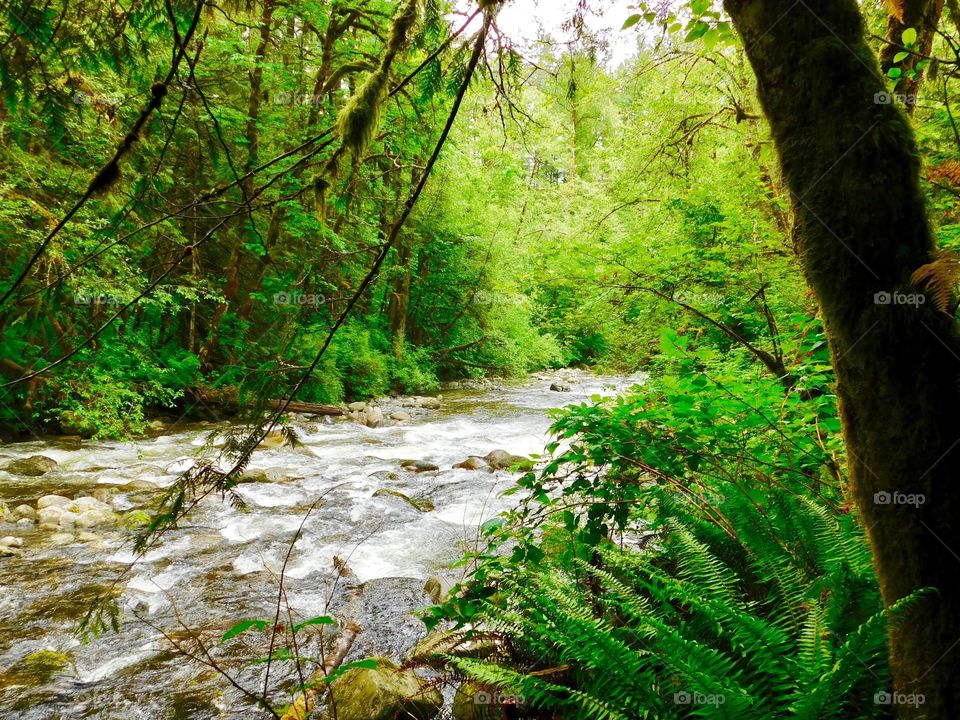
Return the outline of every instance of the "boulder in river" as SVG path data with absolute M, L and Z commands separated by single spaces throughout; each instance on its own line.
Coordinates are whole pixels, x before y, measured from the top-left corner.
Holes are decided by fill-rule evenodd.
M 38 684 L 46 683 L 57 673 L 63 670 L 72 664 L 72 658 L 65 653 L 48 649 L 31 653 L 22 659 L 11 669 L 14 674 L 29 677 L 36 680 Z
M 47 495 L 40 498 L 37 502 L 37 509 L 42 510 L 51 507 L 61 507 L 69 505 L 72 501 L 67 497 L 59 495 Z
M 571 386 L 563 382 L 553 382 L 550 386 L 549 390 L 556 392 L 571 392 Z
M 378 406 L 367 406 L 362 415 L 362 422 L 369 427 L 374 428 L 382 426 L 384 421 L 383 411 Z
M 402 460 L 400 464 L 403 468 L 411 472 L 420 473 L 438 471 L 440 466 L 426 461 L 412 460 Z
M 477 470 L 486 467 L 486 463 L 482 458 L 475 456 L 471 456 L 453 466 L 455 468 L 470 470 Z
M 38 511 L 38 518 L 41 528 L 54 528 L 59 527 L 61 516 L 65 513 L 64 506 L 49 506 Z
M 408 422 L 412 420 L 412 416 L 408 413 L 403 411 L 395 411 L 390 413 L 390 418 L 398 422 Z
M 375 668 L 351 668 L 331 685 L 330 702 L 336 709 L 336 720 L 394 720 L 398 718 L 407 718 L 411 720 L 432 720 L 438 716 L 443 706 L 443 699 L 440 691 L 409 670 L 402 670 L 392 661 L 380 658 Z
M 12 510 L 12 514 L 17 520 L 25 518 L 34 521 L 37 519 L 37 513 L 30 505 L 22 504 Z
M 76 542 L 76 537 L 70 533 L 61 532 L 59 533 L 55 533 L 49 537 L 49 542 L 51 546 L 60 547 L 72 544 Z
M 398 491 L 388 488 L 381 488 L 374 492 L 373 497 L 381 497 L 388 496 L 397 498 L 407 503 L 420 512 L 429 512 L 435 509 L 434 503 L 427 499 L 414 499 Z
M 348 409 L 352 412 L 361 412 L 365 410 L 367 406 L 367 403 L 362 401 L 352 402 L 353 403 L 348 404 Z
M 51 458 L 41 455 L 36 455 L 18 459 L 6 464 L 2 469 L 11 473 L 29 477 L 41 476 L 54 469 L 58 466 L 57 462 Z
M 7 536 L 0 539 L 0 546 L 13 547 L 19 548 L 23 546 L 24 542 L 22 538 L 13 536 Z
M 501 449 L 497 449 L 490 452 L 483 458 L 492 470 L 511 469 L 515 469 L 523 471 L 533 470 L 534 464 L 532 460 L 523 456 L 515 455 Z

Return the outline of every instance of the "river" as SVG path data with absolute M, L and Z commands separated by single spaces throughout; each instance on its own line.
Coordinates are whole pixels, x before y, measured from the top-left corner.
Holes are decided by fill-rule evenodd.
M 294 423 L 302 445 L 256 450 L 247 472 L 264 471 L 263 481 L 239 485 L 246 510 L 209 500 L 128 571 L 122 582 L 120 629 L 82 644 L 74 633 L 89 604 L 131 563 L 130 531 L 118 526 L 98 527 L 53 545 L 53 530 L 0 523 L 0 535 L 23 538 L 22 556 L 0 558 L 0 718 L 128 720 L 132 718 L 192 720 L 256 718 L 263 715 L 212 670 L 177 653 L 165 635 L 196 650 L 192 636 L 204 637 L 216 656 L 244 686 L 259 689 L 264 666 L 246 662 L 262 650 L 263 637 L 220 645 L 222 632 L 244 618 L 272 618 L 277 603 L 279 574 L 293 538 L 311 504 L 323 498 L 304 523 L 285 570 L 284 617 L 295 621 L 327 614 L 357 621 L 364 627 L 349 657 L 376 654 L 399 659 L 426 631 L 409 610 L 429 604 L 423 582 L 432 575 L 457 579 L 451 566 L 476 539 L 478 525 L 516 501 L 499 495 L 518 477 L 515 473 L 452 468 L 470 455 L 482 456 L 497 448 L 523 455 L 543 451 L 550 422 L 547 409 L 619 391 L 641 379 L 566 373 L 572 392 L 552 392 L 548 375 L 484 390 L 447 390 L 440 410 L 411 410 L 412 421 L 373 429 L 348 421 L 311 420 Z M 204 448 L 212 428 L 180 424 L 144 440 L 124 442 L 83 442 L 78 448 L 55 438 L 0 446 L 0 464 L 41 453 L 59 465 L 43 476 L 26 478 L 0 470 L 0 498 L 11 508 L 52 492 L 72 498 L 97 494 L 119 512 L 151 508 L 161 493 Z M 69 656 L 69 665 L 50 674 L 24 672 L 22 659 L 44 649 Z M 283 685 L 290 686 L 293 663 L 278 663 L 272 676 L 280 682 L 270 700 L 283 705 Z M 399 466 L 404 458 L 433 463 L 440 471 L 412 473 Z M 419 509 L 395 495 L 373 495 L 383 487 L 432 504 Z M 344 559 L 353 574 L 342 579 L 334 566 L 334 556 Z M 302 652 L 316 648 L 319 635 L 304 635 Z

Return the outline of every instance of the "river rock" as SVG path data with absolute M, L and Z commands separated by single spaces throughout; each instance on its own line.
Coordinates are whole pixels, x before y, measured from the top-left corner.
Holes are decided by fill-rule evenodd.
M 65 506 L 59 506 L 55 505 L 40 509 L 37 514 L 41 527 L 58 527 L 59 525 L 61 516 L 65 514 Z
M 383 411 L 379 407 L 373 406 L 367 406 L 363 412 L 361 422 L 369 427 L 374 428 L 382 426 L 384 421 Z
M 367 406 L 366 402 L 359 401 L 348 404 L 348 409 L 352 412 L 361 412 L 365 410 Z
M 27 518 L 21 518 L 15 522 L 18 527 L 28 528 L 34 526 L 34 521 Z
M 84 496 L 76 499 L 66 506 L 67 512 L 80 513 L 84 513 L 90 511 L 102 511 L 109 512 L 111 507 L 93 497 Z
M 453 466 L 455 468 L 470 470 L 475 470 L 480 469 L 486 466 L 485 462 L 482 458 L 475 456 L 471 456 L 463 461 Z
M 440 397 L 416 397 L 417 406 L 427 409 L 438 409 L 442 407 L 442 402 Z
M 53 534 L 49 537 L 49 543 L 56 548 L 73 544 L 77 540 L 73 534 L 61 532 Z
M 15 674 L 28 676 L 42 683 L 46 683 L 57 673 L 65 669 L 73 663 L 71 657 L 65 653 L 47 649 L 32 653 L 23 658 L 11 669 Z
M 91 528 L 116 522 L 116 516 L 112 511 L 90 510 L 78 514 L 73 521 L 74 525 L 79 528 Z M 67 516 L 66 512 L 61 518 L 61 525 L 65 526 L 64 520 Z
M 564 382 L 553 382 L 550 386 L 549 390 L 556 392 L 571 392 L 571 386 Z
M 0 557 L 18 557 L 23 554 L 23 550 L 17 547 L 0 544 Z
M 426 461 L 412 460 L 404 460 L 400 463 L 402 467 L 410 472 L 420 473 L 438 471 L 440 467 L 435 464 Z
M 331 684 L 331 704 L 336 706 L 336 720 L 394 720 L 401 717 L 413 720 L 432 720 L 438 716 L 443 706 L 443 699 L 439 690 L 429 685 L 410 670 L 402 670 L 393 662 L 380 658 L 375 668 L 352 668 Z
M 534 465 L 533 461 L 528 458 L 521 456 L 512 454 L 502 449 L 498 449 L 490 452 L 483 458 L 490 467 L 494 470 L 513 468 L 526 471 L 532 469 Z
M 281 432 L 275 428 L 268 433 L 258 445 L 256 449 L 272 449 L 281 447 L 287 444 L 287 437 Z
M 37 513 L 30 505 L 23 504 L 16 507 L 12 512 L 13 516 L 18 519 L 27 519 L 34 522 L 37 518 Z
M 116 488 L 104 487 L 95 489 L 92 493 L 92 497 L 93 497 L 102 503 L 109 505 L 114 499 L 116 492 Z
M 54 469 L 58 466 L 57 462 L 51 458 L 41 455 L 36 455 L 15 460 L 9 463 L 2 468 L 8 472 L 25 476 L 41 476 Z
M 13 536 L 7 536 L 0 539 L 0 546 L 12 547 L 19 548 L 23 546 L 24 542 L 22 538 Z
M 273 468 L 262 469 L 248 470 L 239 478 L 238 482 L 243 483 L 275 483 L 284 481 L 288 478 L 279 471 Z
M 408 413 L 401 411 L 393 411 L 389 417 L 393 420 L 400 422 L 409 422 L 412 420 L 412 416 Z
M 152 522 L 152 518 L 150 514 L 143 510 L 132 510 L 120 516 L 119 522 L 124 527 L 135 530 L 145 527 Z
M 434 503 L 427 499 L 414 499 L 398 491 L 388 488 L 381 488 L 374 492 L 373 497 L 395 497 L 407 503 L 420 512 L 429 512 L 435 509 Z
M 37 502 L 37 507 L 38 511 L 51 507 L 61 507 L 69 505 L 72 501 L 68 498 L 60 495 L 47 495 L 40 498 Z
M 58 440 L 58 445 L 64 449 L 73 450 L 78 450 L 82 448 L 82 438 L 78 435 L 63 435 Z

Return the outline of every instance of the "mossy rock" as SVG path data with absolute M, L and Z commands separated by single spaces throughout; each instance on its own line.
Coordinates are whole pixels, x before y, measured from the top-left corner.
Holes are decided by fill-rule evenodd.
M 147 526 L 152 522 L 152 518 L 150 514 L 143 510 L 133 510 L 123 514 L 120 518 L 120 524 L 124 527 L 133 530 L 137 530 Z
M 5 465 L 2 469 L 13 474 L 17 474 L 22 476 L 37 477 L 43 475 L 57 467 L 58 463 L 51 458 L 41 455 L 35 455 L 29 457 L 17 459 Z
M 411 720 L 432 720 L 438 716 L 443 706 L 443 698 L 438 689 L 430 686 L 412 671 L 399 669 L 393 662 L 380 658 L 375 668 L 353 668 L 347 671 L 331 685 L 330 702 L 335 707 L 337 720 L 395 720 L 402 717 Z
M 46 683 L 57 673 L 72 665 L 72 658 L 65 653 L 52 650 L 41 650 L 28 655 L 21 660 L 11 669 L 13 673 L 27 680 L 32 680 L 38 684 Z
M 435 509 L 434 503 L 427 499 L 414 499 L 398 491 L 388 488 L 379 488 L 373 495 L 373 497 L 379 497 L 388 496 L 395 497 L 404 501 L 420 512 L 429 512 Z

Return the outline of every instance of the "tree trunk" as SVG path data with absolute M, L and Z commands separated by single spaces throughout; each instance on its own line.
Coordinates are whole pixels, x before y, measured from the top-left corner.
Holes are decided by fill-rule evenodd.
M 944 0 L 906 0 L 895 5 L 900 11 L 889 14 L 886 44 L 881 48 L 880 57 L 881 69 L 885 75 L 893 67 L 899 68 L 902 73 L 894 87 L 894 92 L 903 99 L 907 112 L 912 114 L 916 105 L 921 79 L 920 73 L 915 79 L 908 74 L 924 56 L 930 55 L 934 39 L 943 10 Z M 899 63 L 894 62 L 897 53 L 903 51 L 902 34 L 908 28 L 914 28 L 919 35 L 913 49 L 920 55 L 911 54 Z
M 899 107 L 874 100 L 885 89 L 874 54 L 865 43 L 862 22 L 855 0 L 807 0 L 793 4 L 768 0 L 726 0 L 726 7 L 742 39 L 758 81 L 758 96 L 770 123 L 794 207 L 796 243 L 806 278 L 818 297 L 831 346 L 844 434 L 848 449 L 851 490 L 869 536 L 884 602 L 888 605 L 922 587 L 937 588 L 890 630 L 890 656 L 899 718 L 960 718 L 960 387 L 960 346 L 955 321 L 916 296 L 908 281 L 913 270 L 929 261 L 933 244 L 918 179 L 919 159 L 908 121 Z M 925 703 L 910 705 L 909 693 L 923 694 Z

